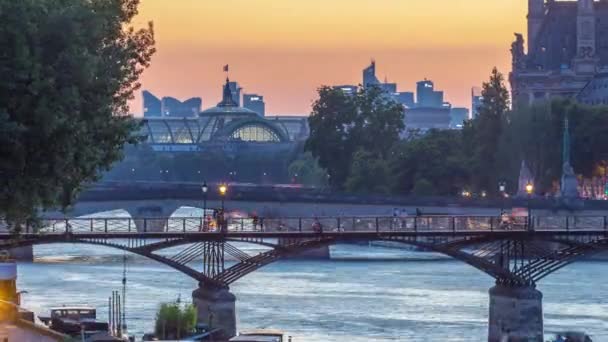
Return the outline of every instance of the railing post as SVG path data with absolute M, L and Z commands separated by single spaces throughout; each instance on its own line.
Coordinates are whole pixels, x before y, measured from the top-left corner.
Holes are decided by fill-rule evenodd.
M 337 230 L 339 233 L 341 225 L 341 221 L 340 217 L 337 217 Z
M 186 230 L 186 219 L 184 218 L 182 218 L 183 227 L 183 231 L 185 234 Z
M 494 231 L 494 218 L 492 217 L 490 217 L 490 230 L 493 231 Z
M 65 219 L 65 231 L 66 235 L 68 233 L 69 225 L 69 220 L 67 219 Z
M 148 232 L 147 231 L 147 218 L 145 218 L 143 219 L 144 227 L 144 233 Z
M 414 217 L 414 231 L 417 232 L 418 228 L 418 217 Z
M 298 220 L 298 226 L 299 232 L 302 232 L 302 220 L 301 216 Z
M 108 219 L 106 219 L 108 218 L 104 219 L 104 232 L 107 233 L 108 233 Z
M 241 231 L 244 231 L 244 218 L 241 218 Z
M 90 231 L 93 232 L 94 230 L 94 220 L 92 217 L 90 220 Z
M 131 218 L 129 218 L 128 221 L 128 231 L 130 234 L 131 230 Z
M 264 232 L 264 218 L 260 218 L 260 226 L 261 232 Z
M 566 231 L 569 232 L 569 216 L 566 216 Z
M 456 219 L 455 217 L 451 217 L 452 230 L 455 234 L 456 230 Z
M 379 219 L 377 216 L 375 219 L 376 232 L 379 233 Z
M 603 222 L 604 230 L 607 230 L 608 228 L 608 217 L 606 216 L 603 217 Z
M 392 231 L 393 231 L 394 218 L 393 216 L 390 220 L 389 225 L 389 230 Z

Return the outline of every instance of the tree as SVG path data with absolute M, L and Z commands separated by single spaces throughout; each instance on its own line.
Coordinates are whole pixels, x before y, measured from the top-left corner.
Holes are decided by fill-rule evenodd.
M 188 336 L 194 332 L 197 321 L 197 315 L 196 308 L 191 304 L 182 307 L 178 302 L 174 303 L 162 303 L 156 316 L 155 329 L 155 334 L 157 338 L 166 339 L 179 339 Z
M 39 209 L 65 208 L 73 201 L 83 184 L 96 180 L 101 173 L 122 157 L 122 149 L 125 144 L 140 141 L 135 134 L 139 126 L 128 114 L 128 101 L 139 86 L 138 79 L 154 53 L 154 37 L 151 22 L 146 29 L 126 28 L 137 13 L 138 0 L 21 0 L 0 2 L 0 129 L 2 133 L 0 137 L 0 217 L 16 230 L 27 220 L 35 217 Z
M 326 186 L 328 180 L 327 173 L 324 169 L 320 167 L 318 160 L 314 158 L 310 152 L 306 152 L 301 155 L 289 165 L 288 170 L 289 175 L 295 178 L 296 182 L 299 183 L 310 186 L 322 187 Z
M 355 152 L 362 150 L 369 152 L 381 159 L 385 159 L 391 149 L 399 140 L 399 136 L 404 128 L 404 111 L 403 106 L 395 102 L 383 91 L 377 87 L 361 88 L 353 95 L 346 95 L 339 89 L 328 87 L 320 87 L 319 92 L 319 98 L 313 103 L 313 110 L 309 118 L 310 134 L 305 146 L 306 150 L 312 152 L 313 156 L 319 160 L 319 164 L 328 172 L 331 186 L 337 189 L 344 189 L 354 161 Z
M 453 195 L 457 193 L 469 184 L 470 177 L 469 173 L 468 162 L 463 145 L 462 132 L 453 130 L 430 130 L 427 134 L 416 137 L 408 141 L 403 141 L 394 148 L 389 161 L 394 192 L 398 194 L 437 195 Z
M 465 130 L 472 130 L 473 134 L 469 136 L 473 139 L 472 143 L 467 143 L 474 149 L 471 151 L 473 157 L 471 166 L 474 177 L 472 179 L 475 190 L 484 190 L 490 192 L 497 192 L 496 186 L 498 179 L 496 162 L 499 139 L 502 133 L 506 120 L 506 114 L 509 109 L 510 103 L 509 94 L 504 82 L 504 76 L 495 68 L 493 68 L 489 81 L 483 83 L 482 96 L 482 102 L 478 109 L 479 113 L 478 117 L 471 123 L 473 127 L 465 128 Z
M 359 149 L 364 149 L 386 158 L 392 147 L 399 141 L 401 132 L 405 129 L 404 118 L 404 110 L 403 105 L 393 100 L 387 95 L 385 91 L 378 87 L 371 87 L 364 89 L 360 89 L 357 94 L 356 101 L 358 112 L 356 118 L 355 125 L 350 133 L 352 140 Z
M 510 184 L 517 184 L 521 160 L 525 160 L 535 178 L 535 185 L 540 193 L 550 193 L 554 192 L 562 174 L 563 161 L 562 156 L 562 144 L 564 128 L 564 119 L 568 116 L 570 124 L 571 146 L 571 162 L 575 172 L 587 178 L 604 175 L 598 172 L 598 168 L 608 160 L 608 108 L 599 106 L 588 106 L 577 103 L 569 99 L 556 99 L 552 101 L 519 108 L 507 114 L 507 121 L 500 138 L 497 163 L 498 174 L 508 180 Z
M 331 186 L 338 189 L 342 187 L 347 177 L 354 148 L 350 142 L 349 130 L 353 127 L 356 115 L 356 105 L 353 99 L 344 94 L 341 90 L 325 86 L 318 89 L 319 98 L 313 104 L 312 112 L 309 118 L 310 133 L 305 145 L 305 149 L 311 152 L 313 156 L 319 160 L 319 164 L 328 171 Z
M 390 170 L 386 161 L 375 153 L 360 148 L 354 155 L 350 173 L 345 184 L 346 191 L 357 193 L 388 194 L 390 191 Z

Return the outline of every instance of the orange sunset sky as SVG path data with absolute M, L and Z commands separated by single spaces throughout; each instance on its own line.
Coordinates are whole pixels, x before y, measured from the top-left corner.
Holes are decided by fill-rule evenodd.
M 182 100 L 195 96 L 202 96 L 204 109 L 215 104 L 221 99 L 221 85 L 225 76 L 221 68 L 229 63 L 231 79 L 238 81 L 246 93 L 256 93 L 265 96 L 267 114 L 308 114 L 317 88 L 321 85 L 356 84 L 361 83 L 361 70 L 374 58 L 377 63 L 378 78 L 398 83 L 398 91 L 414 91 L 416 81 L 426 78 L 433 80 L 437 89 L 445 91 L 446 99 L 456 106 L 470 107 L 470 88 L 486 80 L 493 65 L 506 74 L 510 71 L 510 45 L 514 38 L 513 32 L 526 32 L 527 0 L 146 0 L 142 0 L 139 15 L 134 22 L 136 26 L 154 21 L 158 51 L 141 80 L 143 87 L 158 96 L 173 96 Z M 131 111 L 137 115 L 142 113 L 141 92 L 131 104 Z

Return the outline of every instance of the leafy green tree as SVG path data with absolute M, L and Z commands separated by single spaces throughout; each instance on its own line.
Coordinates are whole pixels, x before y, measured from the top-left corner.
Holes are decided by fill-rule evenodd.
M 330 185 L 337 189 L 344 189 L 354 161 L 355 152 L 362 150 L 375 154 L 379 158 L 386 158 L 393 145 L 399 141 L 399 136 L 404 128 L 404 111 L 403 106 L 395 102 L 383 91 L 376 87 L 361 89 L 354 95 L 346 95 L 339 89 L 328 87 L 321 87 L 318 92 L 320 97 L 313 103 L 313 110 L 309 118 L 310 134 L 305 146 L 306 150 L 312 152 L 313 156 L 319 160 L 319 164 L 328 171 Z
M 188 336 L 194 332 L 197 321 L 197 312 L 195 307 L 191 304 L 182 307 L 179 303 L 162 303 L 157 313 L 155 325 L 155 334 L 157 338 L 166 339 L 179 339 Z
M 564 119 L 568 116 L 570 123 L 571 147 L 571 162 L 575 172 L 585 177 L 604 176 L 597 173 L 598 167 L 604 164 L 608 157 L 608 108 L 600 106 L 590 106 L 582 105 L 568 99 L 557 99 L 552 101 L 519 108 L 509 113 L 507 122 L 500 139 L 497 161 L 498 165 L 498 173 L 512 184 L 517 184 L 520 164 L 522 160 L 526 161 L 536 180 L 536 186 L 540 193 L 550 193 L 554 192 L 562 174 L 562 143 L 564 128 Z
M 348 174 L 354 147 L 350 142 L 349 131 L 354 125 L 356 114 L 356 105 L 352 98 L 344 94 L 341 90 L 330 87 L 324 86 L 318 89 L 319 98 L 313 104 L 312 112 L 309 118 L 310 135 L 306 142 L 305 149 L 312 152 L 313 156 L 319 160 L 319 164 L 328 171 L 330 185 L 335 188 L 342 188 Z
M 345 185 L 346 190 L 350 192 L 359 193 L 388 194 L 390 191 L 390 172 L 388 164 L 384 159 L 375 153 L 360 148 L 354 155 L 350 173 Z
M 427 134 L 416 137 L 408 141 L 403 141 L 393 149 L 389 160 L 394 192 L 398 194 L 443 195 L 454 195 L 468 185 L 470 180 L 468 161 L 463 145 L 462 132 L 453 130 L 430 130 Z
M 314 158 L 310 152 L 306 152 L 301 155 L 289 165 L 288 170 L 289 175 L 295 178 L 298 183 L 310 186 L 322 187 L 326 186 L 328 181 L 327 172 L 319 165 L 318 160 Z
M 472 147 L 471 153 L 473 157 L 471 161 L 471 166 L 473 177 L 473 185 L 475 190 L 484 190 L 490 192 L 497 192 L 496 185 L 498 181 L 497 169 L 498 170 L 496 161 L 499 141 L 501 135 L 506 121 L 506 114 L 509 109 L 510 103 L 509 94 L 504 82 L 504 76 L 495 68 L 493 68 L 489 81 L 483 83 L 481 106 L 478 108 L 479 114 L 477 118 L 471 122 L 471 126 L 464 129 L 473 132 L 469 136 L 473 140 L 467 144 Z
M 385 91 L 377 87 L 372 87 L 359 90 L 355 99 L 358 111 L 353 129 L 350 133 L 352 142 L 358 147 L 374 153 L 386 159 L 392 147 L 399 141 L 401 132 L 405 129 L 404 118 L 404 110 L 402 105 L 389 98 Z
M 17 1 L 0 1 L 0 99 L 0 182 L 0 216 L 15 230 L 26 220 L 36 216 L 38 209 L 65 208 L 72 202 L 83 184 L 97 179 L 101 171 L 109 169 L 114 162 L 122 157 L 123 145 L 136 142 L 140 139 L 134 134 L 139 125 L 128 115 L 128 101 L 139 86 L 138 79 L 154 53 L 154 38 L 152 26 L 137 30 L 127 27 L 137 12 L 138 0 L 21 0 Z

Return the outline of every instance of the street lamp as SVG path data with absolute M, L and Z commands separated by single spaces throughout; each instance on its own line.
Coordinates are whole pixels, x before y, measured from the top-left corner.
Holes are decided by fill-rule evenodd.
M 528 195 L 528 229 L 531 230 L 532 228 L 531 205 L 531 197 L 533 193 L 534 189 L 534 187 L 532 183 L 530 182 L 528 182 L 525 188 L 526 192 Z
M 207 201 L 207 197 L 208 187 L 206 181 L 205 181 L 202 186 L 201 189 L 203 193 L 203 218 L 205 221 L 206 223 L 206 217 Z
M 498 187 L 499 193 L 502 198 L 501 199 L 501 216 L 503 215 L 504 211 L 504 203 L 506 196 L 506 182 L 502 181 L 500 181 L 498 185 Z
M 221 214 L 220 219 L 221 217 L 220 223 L 221 221 L 220 231 L 223 233 L 227 232 L 227 225 L 225 213 L 225 205 L 224 207 L 225 196 L 227 191 L 227 187 L 225 184 L 221 184 L 218 189 L 221 199 Z
M 227 187 L 225 184 L 221 184 L 218 189 L 220 194 L 221 198 L 222 211 L 224 211 L 224 204 L 225 196 L 227 191 Z

